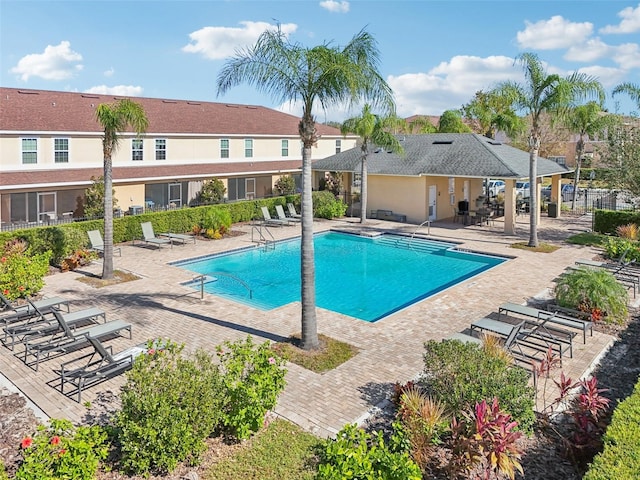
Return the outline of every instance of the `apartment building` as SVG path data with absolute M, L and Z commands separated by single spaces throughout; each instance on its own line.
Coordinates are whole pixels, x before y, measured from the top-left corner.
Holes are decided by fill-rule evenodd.
M 135 212 L 147 207 L 178 208 L 193 201 L 206 179 L 219 178 L 227 188 L 226 201 L 267 197 L 272 195 L 275 182 L 283 175 L 292 175 L 300 186 L 302 147 L 298 132 L 299 117 L 260 106 L 182 100 L 129 97 L 143 107 L 149 120 L 148 132 L 139 138 L 132 132 L 122 132 L 119 149 L 112 156 L 115 197 L 121 210 Z M 104 103 L 111 104 L 123 97 L 82 93 L 4 88 L 0 87 L 0 220 L 1 224 L 33 223 L 81 216 L 85 189 L 93 183 L 92 178 L 102 176 L 103 170 L 102 129 L 95 117 L 96 106 Z M 320 138 L 312 153 L 312 159 L 320 159 L 355 146 L 357 137 L 343 137 L 337 128 L 317 124 Z

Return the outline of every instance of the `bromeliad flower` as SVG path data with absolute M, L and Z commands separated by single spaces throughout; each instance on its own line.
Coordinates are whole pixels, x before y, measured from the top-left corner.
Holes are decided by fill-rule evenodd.
M 60 442 L 61 441 L 59 436 L 53 436 L 51 439 L 51 445 L 58 445 Z
M 21 444 L 21 448 L 24 449 L 26 449 L 30 447 L 32 445 L 33 441 L 31 437 L 26 437 L 22 440 Z

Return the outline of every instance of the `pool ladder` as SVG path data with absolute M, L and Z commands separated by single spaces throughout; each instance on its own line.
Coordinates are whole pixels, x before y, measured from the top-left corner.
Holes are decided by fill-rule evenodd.
M 236 276 L 225 272 L 218 271 L 214 271 L 207 274 L 204 274 L 194 277 L 193 281 L 194 283 L 198 281 L 200 282 L 200 295 L 201 301 L 204 297 L 204 287 L 205 281 L 210 280 L 217 280 L 215 277 L 223 276 L 231 279 L 237 282 L 241 285 L 247 290 L 249 294 L 249 298 L 252 299 L 252 291 L 248 284 Z
M 251 241 L 254 243 L 264 243 L 264 250 L 266 251 L 269 249 L 275 250 L 275 238 L 267 227 L 266 225 L 260 224 L 258 225 L 253 225 L 251 231 Z M 263 228 L 270 238 L 269 240 L 263 233 Z M 254 240 L 254 232 L 258 233 L 257 234 L 257 240 Z

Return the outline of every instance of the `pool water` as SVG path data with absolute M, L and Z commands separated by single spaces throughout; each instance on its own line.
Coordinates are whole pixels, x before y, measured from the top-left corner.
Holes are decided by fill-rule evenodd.
M 505 258 L 456 251 L 454 244 L 386 234 L 373 238 L 335 232 L 329 232 L 314 236 L 316 275 L 316 306 L 371 322 L 373 322 L 478 274 L 503 262 Z M 204 291 L 266 310 L 277 308 L 300 299 L 300 238 L 275 243 L 275 248 L 258 247 L 179 262 L 172 264 L 206 276 Z M 188 284 L 196 289 L 200 289 L 200 281 Z

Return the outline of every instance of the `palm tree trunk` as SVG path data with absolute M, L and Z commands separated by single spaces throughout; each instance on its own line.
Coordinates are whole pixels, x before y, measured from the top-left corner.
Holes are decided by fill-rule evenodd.
M 313 232 L 313 212 L 311 156 L 315 127 L 313 119 L 307 119 L 303 118 L 300 123 L 300 133 L 304 143 L 302 159 L 302 183 L 301 206 L 302 227 L 301 244 L 301 325 L 301 348 L 305 350 L 317 349 L 319 345 L 317 326 L 315 291 L 315 274 Z
M 530 194 L 530 234 L 528 246 L 531 247 L 538 247 L 539 243 L 538 238 L 538 217 L 537 213 L 538 209 L 537 164 L 540 140 L 538 136 L 533 135 L 530 140 L 530 170 L 529 174 Z
M 368 148 L 366 142 L 362 148 L 363 154 L 362 156 L 361 167 L 361 216 L 360 223 L 362 224 L 366 222 L 367 214 L 367 174 L 367 166 Z
M 112 160 L 110 152 L 106 152 L 104 156 L 104 237 L 103 266 L 102 279 L 107 280 L 112 279 L 114 275 L 113 260 L 113 198 L 112 165 Z
M 580 177 L 580 173 L 582 157 L 584 143 L 582 139 L 582 135 L 581 134 L 576 145 L 576 169 L 574 173 L 574 177 L 572 199 L 572 211 L 575 211 L 576 207 L 576 201 L 578 190 L 578 184 Z

